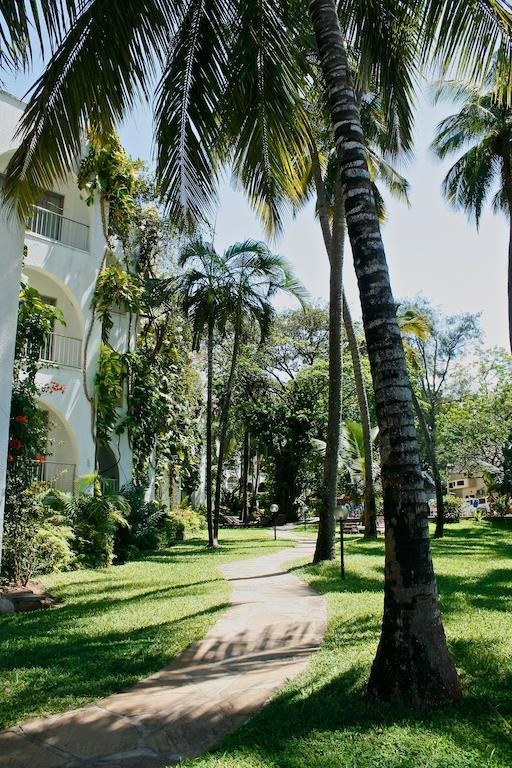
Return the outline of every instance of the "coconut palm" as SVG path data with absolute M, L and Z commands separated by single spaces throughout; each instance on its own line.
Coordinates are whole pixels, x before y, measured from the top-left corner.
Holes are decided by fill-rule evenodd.
M 342 263 L 333 263 L 333 240 L 330 221 L 334 219 L 338 204 L 336 198 L 336 178 L 339 166 L 335 154 L 330 155 L 324 179 L 322 171 L 319 147 L 316 142 L 322 142 L 322 132 L 317 130 L 315 135 L 311 134 L 310 153 L 318 215 L 331 268 L 330 276 L 331 284 L 340 284 L 343 321 L 353 366 L 368 469 L 365 475 L 364 516 L 366 538 L 374 538 L 377 534 L 375 492 L 370 416 L 359 347 L 349 307 L 346 301 L 342 285 Z M 372 180 L 373 191 L 380 220 L 384 220 L 386 216 L 385 206 L 377 182 L 383 183 L 394 195 L 408 202 L 408 183 L 386 159 L 395 157 L 409 148 L 407 132 L 401 132 L 399 114 L 393 114 L 391 121 L 383 110 L 382 99 L 378 94 L 360 94 L 360 113 L 368 154 L 368 165 Z M 325 487 L 328 501 L 324 505 L 320 519 L 319 532 L 315 554 L 316 561 L 333 557 L 335 544 L 334 507 L 336 503 L 337 459 L 339 444 L 339 416 L 335 426 L 328 430 L 333 452 L 326 451 L 325 466 L 331 465 L 330 473 L 325 473 Z M 341 334 L 333 337 L 333 345 L 339 350 L 340 366 L 338 371 L 330 362 L 330 374 L 334 396 L 341 403 Z M 336 247 L 342 252 L 345 233 L 344 209 L 341 210 L 340 241 Z M 330 315 L 336 314 L 337 306 L 330 304 Z M 317 116 L 316 125 L 321 121 L 321 116 Z
M 283 257 L 271 253 L 264 243 L 252 240 L 247 240 L 230 246 L 217 260 L 223 265 L 226 276 L 226 289 L 229 303 L 226 308 L 228 312 L 229 322 L 233 330 L 233 343 L 229 373 L 222 402 L 218 434 L 219 449 L 218 454 L 215 497 L 214 540 L 218 539 L 218 533 L 224 458 L 229 422 L 230 409 L 242 336 L 247 326 L 258 326 L 261 342 L 267 337 L 274 312 L 271 302 L 272 297 L 278 292 L 286 292 L 303 301 L 305 293 L 301 285 L 294 277 L 291 269 Z
M 226 266 L 211 244 L 199 239 L 195 239 L 186 244 L 182 249 L 178 257 L 178 265 L 185 270 L 179 281 L 179 289 L 183 309 L 191 321 L 193 349 L 199 350 L 203 338 L 206 333 L 207 361 L 206 446 L 206 498 L 208 533 L 208 545 L 211 549 L 217 546 L 217 537 L 214 530 L 212 495 L 212 459 L 213 451 L 212 428 L 213 404 L 213 364 L 214 336 L 216 329 L 221 335 L 225 334 L 229 312 L 232 307 L 232 300 Z
M 440 122 L 436 129 L 437 135 L 432 146 L 437 155 L 441 158 L 463 152 L 448 172 L 443 182 L 443 193 L 451 204 L 466 211 L 469 216 L 474 218 L 478 227 L 483 208 L 491 195 L 494 212 L 504 212 L 509 222 L 508 267 L 508 307 L 509 341 L 512 351 L 512 110 L 506 99 L 498 97 L 494 83 L 491 78 L 487 88 L 483 90 L 457 83 L 448 83 L 443 85 L 438 95 L 447 95 L 462 103 L 461 110 Z
M 279 199 L 273 180 L 279 172 L 295 184 L 300 175 L 289 163 L 290 154 L 302 159 L 307 138 L 307 117 L 301 103 L 304 81 L 304 59 L 309 50 L 295 44 L 295 27 L 309 17 L 299 2 L 230 3 L 226 0 L 199 0 L 168 2 L 161 0 L 93 0 L 76 3 L 79 12 L 35 87 L 21 124 L 22 145 L 12 158 L 6 181 L 6 200 L 24 215 L 41 190 L 63 177 L 80 151 L 84 129 L 90 124 L 108 134 L 141 97 L 151 97 L 156 71 L 163 70 L 157 90 L 158 176 L 170 209 L 185 218 L 199 219 L 210 212 L 224 161 L 246 162 L 255 199 L 264 201 L 270 216 L 279 215 Z M 380 699 L 398 698 L 415 705 L 446 702 L 460 696 L 460 686 L 446 646 L 426 526 L 427 506 L 424 500 L 409 383 L 371 183 L 356 96 L 335 0 L 311 0 L 309 8 L 339 159 L 347 225 L 358 280 L 381 435 L 382 478 L 387 529 L 385 605 L 381 640 L 369 684 L 370 693 Z M 361 53 L 356 84 L 361 89 L 376 76 L 383 82 L 395 82 L 387 100 L 396 101 L 411 124 L 411 103 L 415 72 L 421 62 L 448 61 L 458 66 L 458 74 L 481 75 L 498 46 L 505 56 L 511 22 L 506 0 L 421 0 L 409 3 L 398 0 L 342 0 L 339 9 L 344 31 Z

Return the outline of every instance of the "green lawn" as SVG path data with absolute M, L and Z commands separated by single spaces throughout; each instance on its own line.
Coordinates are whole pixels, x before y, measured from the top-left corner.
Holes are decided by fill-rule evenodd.
M 193 540 L 171 549 L 125 565 L 97 571 L 79 571 L 48 576 L 44 580 L 53 594 L 63 600 L 62 604 L 51 610 L 2 618 L 0 622 L 0 728 L 12 725 L 30 716 L 65 711 L 121 689 L 161 668 L 183 649 L 203 636 L 228 605 L 230 590 L 229 584 L 222 577 L 216 565 L 232 560 L 270 552 L 277 547 L 290 546 L 290 542 L 275 542 L 262 530 L 230 530 L 221 532 L 221 547 L 215 552 L 207 551 L 203 540 Z
M 255 718 L 223 742 L 219 749 L 193 762 L 194 768 L 402 768 L 511 768 L 512 756 L 512 527 L 504 523 L 462 523 L 450 526 L 444 539 L 432 543 L 449 643 L 464 685 L 465 697 L 461 703 L 435 712 L 412 713 L 396 707 L 374 705 L 363 698 L 364 687 L 378 640 L 382 608 L 383 542 L 365 542 L 359 537 L 347 537 L 347 580 L 341 584 L 337 565 L 307 566 L 300 572 L 309 583 L 326 596 L 331 618 L 325 642 L 306 672 L 288 686 Z

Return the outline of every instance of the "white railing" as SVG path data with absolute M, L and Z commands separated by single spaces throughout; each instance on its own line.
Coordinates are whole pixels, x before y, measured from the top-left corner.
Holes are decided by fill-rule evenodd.
M 74 488 L 76 472 L 76 465 L 72 464 L 47 461 L 43 463 L 38 462 L 34 464 L 34 471 L 33 480 L 44 483 L 58 490 L 73 492 Z
M 99 481 L 100 479 L 100 484 L 101 488 L 104 493 L 110 493 L 114 492 L 115 493 L 119 491 L 119 483 L 117 479 L 104 476 L 100 476 Z
M 81 250 L 87 251 L 89 242 L 89 226 L 67 218 L 62 215 L 39 206 L 33 206 L 33 212 L 27 222 L 27 229 L 33 232 L 53 240 L 58 241 Z
M 54 333 L 49 333 L 46 337 L 44 345 L 41 349 L 39 358 L 41 362 L 47 362 L 80 369 L 82 366 L 82 344 L 81 339 L 64 336 Z

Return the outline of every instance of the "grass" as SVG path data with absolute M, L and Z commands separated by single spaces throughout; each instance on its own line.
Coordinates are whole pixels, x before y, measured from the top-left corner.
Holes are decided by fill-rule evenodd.
M 366 542 L 359 536 L 347 536 L 346 551 L 347 578 L 343 584 L 339 578 L 338 563 L 304 567 L 298 572 L 327 598 L 330 620 L 325 641 L 306 671 L 277 695 L 267 707 L 212 752 L 188 764 L 198 768 L 509 768 L 512 764 L 512 527 L 507 523 L 462 523 L 448 527 L 445 539 L 432 541 L 448 641 L 464 686 L 465 696 L 460 703 L 437 711 L 411 712 L 395 706 L 378 706 L 364 699 L 364 689 L 379 637 L 383 595 L 383 542 Z
M 277 547 L 290 546 L 290 542 L 274 542 L 266 531 L 254 530 L 222 530 L 220 549 L 214 552 L 205 549 L 205 541 L 197 539 L 124 565 L 96 571 L 86 570 L 51 575 L 44 579 L 51 593 L 62 600 L 62 604 L 51 610 L 2 618 L 0 625 L 0 728 L 13 725 L 30 716 L 66 711 L 122 689 L 165 666 L 174 656 L 203 636 L 228 605 L 230 589 L 217 567 L 221 563 L 270 552 Z

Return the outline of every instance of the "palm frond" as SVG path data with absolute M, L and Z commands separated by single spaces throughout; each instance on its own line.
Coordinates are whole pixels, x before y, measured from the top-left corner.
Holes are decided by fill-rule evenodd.
M 192 0 L 188 6 L 175 35 L 157 91 L 156 108 L 157 172 L 163 197 L 174 219 L 196 222 L 208 218 L 215 200 L 217 179 L 221 164 L 223 137 L 219 121 L 220 105 L 227 87 L 230 31 L 234 21 L 232 4 L 226 0 Z
M 424 62 L 432 61 L 441 67 L 442 71 L 455 70 L 457 79 L 469 79 L 477 83 L 482 83 L 493 64 L 496 51 L 500 50 L 502 57 L 510 62 L 512 30 L 512 6 L 509 0 L 446 0 L 442 3 L 437 0 L 424 0 L 422 10 L 421 32 L 422 40 L 421 56 Z M 505 90 L 509 90 L 508 82 Z
M 64 179 L 81 153 L 87 129 L 92 125 L 101 133 L 110 134 L 140 97 L 149 98 L 151 81 L 163 56 L 176 19 L 175 12 L 181 3 L 169 4 L 161 0 L 90 0 L 81 10 L 41 76 L 30 91 L 30 99 L 21 121 L 17 135 L 21 142 L 8 166 L 4 193 L 7 205 L 25 217 L 42 190 L 52 188 L 55 181 Z

